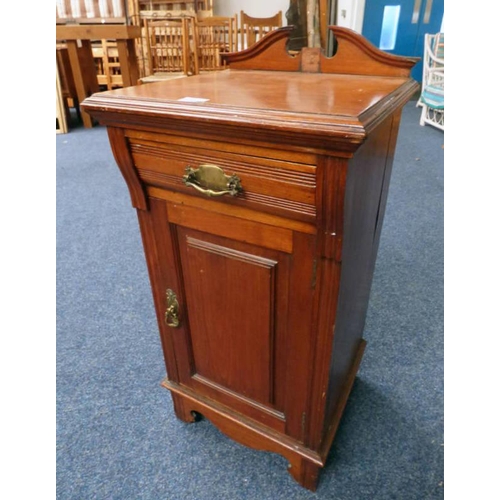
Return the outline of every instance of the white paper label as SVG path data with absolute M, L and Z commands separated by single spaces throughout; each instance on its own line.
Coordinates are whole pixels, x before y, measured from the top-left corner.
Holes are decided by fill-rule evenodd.
M 189 97 L 185 97 L 178 99 L 178 101 L 183 102 L 197 103 L 206 102 L 210 100 L 205 98 Z

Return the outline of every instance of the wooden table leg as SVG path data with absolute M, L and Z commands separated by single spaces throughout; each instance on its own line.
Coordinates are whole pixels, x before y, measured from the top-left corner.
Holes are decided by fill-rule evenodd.
M 127 40 L 117 40 L 117 47 L 121 73 L 122 75 L 123 87 L 133 86 L 138 84 L 139 74 L 135 46 L 135 42 L 132 38 Z
M 96 72 L 92 62 L 92 54 L 90 41 L 84 40 L 81 41 L 81 48 L 79 49 L 76 40 L 67 40 L 67 45 L 68 53 L 79 105 L 86 97 L 99 90 Z M 93 127 L 93 122 L 89 114 L 81 110 L 81 115 L 84 127 L 89 128 Z

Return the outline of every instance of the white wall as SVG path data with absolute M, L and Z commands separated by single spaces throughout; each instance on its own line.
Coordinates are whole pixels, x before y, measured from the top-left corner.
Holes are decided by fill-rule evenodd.
M 214 0 L 214 14 L 224 16 L 233 16 L 235 13 L 239 15 L 242 10 L 249 15 L 253 17 L 271 17 L 281 10 L 283 17 L 283 25 L 287 24 L 285 14 L 288 9 L 290 4 L 290 0 L 254 0 L 250 1 L 246 0 Z
M 361 33 L 362 29 L 365 4 L 365 0 L 338 0 L 337 7 L 337 25 L 344 27 L 349 28 Z

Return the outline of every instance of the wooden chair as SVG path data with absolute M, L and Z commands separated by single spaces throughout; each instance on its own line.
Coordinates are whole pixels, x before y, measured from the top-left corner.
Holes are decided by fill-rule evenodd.
M 140 79 L 140 83 L 146 83 L 154 81 L 159 81 L 182 77 L 197 73 L 197 62 L 193 56 L 194 50 L 191 43 L 191 35 L 194 31 L 191 27 L 194 19 L 187 17 L 182 18 L 153 21 L 145 18 L 145 31 L 149 71 L 149 75 Z
M 97 74 L 98 84 L 104 86 L 109 90 L 114 88 L 123 86 L 123 80 L 120 69 L 120 65 L 116 41 L 106 39 L 93 44 L 92 51 L 97 70 Z
M 280 11 L 272 17 L 264 18 L 257 18 L 249 16 L 243 11 L 240 12 L 240 35 L 241 39 L 240 50 L 248 48 L 255 44 L 258 40 L 268 33 L 282 26 L 282 11 Z
M 178 21 L 187 18 L 192 22 L 196 16 L 196 12 L 190 9 L 186 10 L 171 9 L 169 10 L 147 11 L 140 11 L 140 21 L 142 28 L 142 36 L 140 40 L 141 49 L 137 51 L 141 59 L 140 63 L 142 71 L 141 72 L 140 84 L 145 77 L 152 78 L 152 73 L 153 71 L 150 65 L 148 53 L 148 36 L 146 22 L 150 23 L 154 21 L 167 21 L 165 20 Z M 194 36 L 193 32 L 192 23 L 188 23 L 188 31 L 186 38 L 192 46 L 193 44 L 192 40 Z
M 237 45 L 237 16 L 231 17 L 214 16 L 197 20 L 195 21 L 196 37 L 196 47 L 198 59 L 199 71 L 209 71 L 225 69 L 226 64 L 221 62 L 220 53 L 236 51 Z
M 423 107 L 420 120 L 420 125 L 430 125 L 444 131 L 444 33 L 438 33 L 436 34 L 426 34 L 424 44 L 423 70 L 422 87 L 420 98 L 417 104 Z

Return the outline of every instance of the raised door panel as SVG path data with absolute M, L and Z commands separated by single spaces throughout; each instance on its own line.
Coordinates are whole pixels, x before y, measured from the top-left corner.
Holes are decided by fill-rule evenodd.
M 176 225 L 177 238 L 184 295 L 186 329 L 184 338 L 186 343 L 184 351 L 190 359 L 180 374 L 180 382 L 207 396 L 228 405 L 283 432 L 285 424 L 284 406 L 286 367 L 286 328 L 288 300 L 288 278 L 289 254 Z
M 276 261 L 240 251 L 230 247 L 206 241 L 203 235 L 190 236 L 188 231 L 180 229 L 181 260 L 184 278 L 194 362 L 197 375 L 242 395 L 265 404 L 272 403 L 272 365 L 274 293 Z

